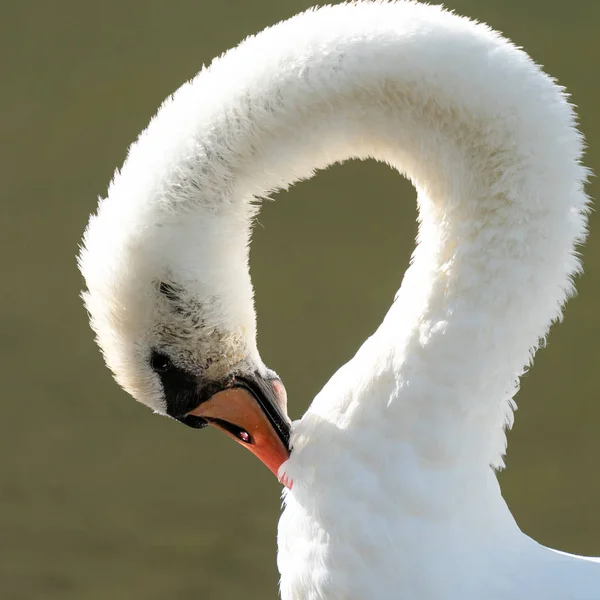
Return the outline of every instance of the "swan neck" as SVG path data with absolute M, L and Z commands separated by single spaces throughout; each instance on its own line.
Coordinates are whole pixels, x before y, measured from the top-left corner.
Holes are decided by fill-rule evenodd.
M 395 388 L 383 397 L 382 411 L 409 406 L 409 421 L 443 423 L 447 418 L 479 433 L 474 442 L 482 459 L 499 467 L 505 444 L 503 428 L 512 422 L 513 399 L 519 378 L 572 289 L 571 277 L 580 267 L 573 248 L 585 236 L 585 169 L 580 166 L 581 138 L 574 125 L 574 114 L 561 90 L 522 52 L 490 31 L 458 18 L 455 28 L 424 27 L 415 32 L 396 18 L 388 22 L 366 9 L 363 18 L 350 19 L 343 29 L 328 26 L 327 10 L 304 16 L 303 35 L 293 19 L 231 51 L 178 93 L 165 111 L 200 104 L 193 135 L 179 140 L 177 169 L 160 197 L 188 207 L 201 221 L 215 214 L 239 230 L 235 253 L 214 236 L 199 236 L 185 215 L 189 244 L 207 256 L 220 256 L 226 268 L 247 268 L 247 243 L 256 200 L 308 177 L 331 164 L 353 158 L 372 158 L 389 164 L 412 181 L 418 193 L 419 233 L 413 260 L 389 314 L 360 359 L 387 363 L 381 373 L 392 376 Z

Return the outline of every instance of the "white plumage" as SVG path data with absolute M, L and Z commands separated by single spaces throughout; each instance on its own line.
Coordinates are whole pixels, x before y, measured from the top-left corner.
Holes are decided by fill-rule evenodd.
M 167 412 L 161 381 L 148 366 L 149 349 L 160 343 L 186 368 L 204 364 L 214 378 L 236 369 L 265 370 L 255 343 L 255 324 L 247 249 L 256 199 L 296 182 L 333 163 L 353 157 L 383 160 L 411 180 L 418 192 L 419 234 L 412 264 L 382 325 L 330 380 L 292 431 L 293 453 L 281 471 L 294 481 L 279 525 L 279 564 L 283 600 L 381 599 L 426 600 L 591 600 L 600 598 L 600 563 L 543 548 L 520 531 L 501 495 L 494 469 L 501 467 L 519 379 L 572 290 L 572 278 L 580 268 L 575 249 L 586 234 L 586 169 L 580 164 L 583 142 L 565 93 L 520 50 L 489 28 L 432 6 L 401 2 L 343 4 L 304 13 L 248 39 L 215 61 L 168 99 L 134 145 L 86 231 L 79 263 L 88 288 L 84 298 L 107 363 L 126 390 L 159 413 Z M 166 279 L 178 287 L 190 310 L 172 315 L 155 286 Z

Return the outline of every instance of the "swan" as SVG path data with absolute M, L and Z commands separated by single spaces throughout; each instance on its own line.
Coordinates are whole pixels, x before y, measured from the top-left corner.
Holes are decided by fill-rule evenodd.
M 278 531 L 280 591 L 283 600 L 381 599 L 432 600 L 591 600 L 600 598 L 600 559 L 579 557 L 543 547 L 522 533 L 503 499 L 495 473 L 502 465 L 519 379 L 573 290 L 573 277 L 581 270 L 576 249 L 585 239 L 588 201 L 584 188 L 588 172 L 581 162 L 584 143 L 565 92 L 522 51 L 490 28 L 437 7 L 401 0 L 394 2 L 355 2 L 309 10 L 250 38 L 217 59 L 168 98 L 134 144 L 85 230 L 78 261 L 86 286 L 83 298 L 104 359 L 119 384 L 141 403 L 191 427 L 215 426 L 253 452 L 284 484 L 284 508 Z M 259 199 L 348 158 L 381 160 L 411 180 L 418 193 L 419 233 L 411 265 L 383 322 L 351 360 L 334 374 L 299 422 L 289 423 L 286 392 L 277 374 L 263 364 L 256 345 L 256 324 L 247 250 Z

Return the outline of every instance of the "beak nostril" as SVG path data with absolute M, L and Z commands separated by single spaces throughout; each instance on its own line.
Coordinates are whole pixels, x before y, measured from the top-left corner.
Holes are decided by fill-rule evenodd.
M 253 442 L 251 435 L 244 429 L 234 424 L 224 420 L 212 417 L 204 417 L 205 420 L 236 438 L 241 442 L 250 446 Z

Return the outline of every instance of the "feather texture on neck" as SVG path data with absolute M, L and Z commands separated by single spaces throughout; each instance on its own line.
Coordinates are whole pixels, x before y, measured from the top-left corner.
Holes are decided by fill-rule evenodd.
M 306 13 L 248 40 L 219 59 L 174 94 L 133 147 L 121 174 L 115 178 L 104 210 L 135 212 L 141 223 L 160 221 L 161 229 L 139 229 L 142 244 L 162 249 L 162 259 L 174 269 L 185 268 L 188 277 L 248 300 L 247 247 L 254 206 L 251 201 L 312 175 L 316 170 L 349 158 L 373 158 L 386 162 L 412 180 L 417 189 L 420 218 L 419 240 L 411 267 L 372 348 L 376 360 L 388 360 L 396 390 L 394 403 L 384 394 L 381 411 L 415 418 L 408 427 L 419 440 L 424 432 L 412 429 L 422 418 L 470 420 L 470 434 L 483 433 L 473 448 L 463 439 L 464 451 L 499 466 L 505 443 L 502 428 L 511 422 L 511 404 L 519 376 L 571 290 L 571 277 L 579 269 L 573 246 L 584 237 L 587 199 L 583 191 L 586 171 L 579 163 L 583 141 L 574 126 L 574 114 L 561 90 L 522 52 L 487 28 L 428 6 L 400 4 L 342 6 Z M 131 245 L 132 229 L 127 229 L 122 242 Z M 162 238 L 160 243 L 147 244 L 147 237 Z
M 223 321 L 241 313 L 250 338 L 255 335 L 247 249 L 256 199 L 313 175 L 315 171 L 350 158 L 383 160 L 412 181 L 418 193 L 419 234 L 412 264 L 383 323 L 352 360 L 333 377 L 295 428 L 294 451 L 286 469 L 295 482 L 281 526 L 280 563 L 284 598 L 387 598 L 391 595 L 360 595 L 360 570 L 371 568 L 367 553 L 348 561 L 343 575 L 335 578 L 335 536 L 347 530 L 356 510 L 380 511 L 381 536 L 397 536 L 391 547 L 401 547 L 390 559 L 382 558 L 382 550 L 373 550 L 374 570 L 385 580 L 388 566 L 406 564 L 395 573 L 398 585 L 415 591 L 404 598 L 472 598 L 467 595 L 426 595 L 427 584 L 416 580 L 409 552 L 421 550 L 429 534 L 447 560 L 453 533 L 462 532 L 461 548 L 484 546 L 484 538 L 505 540 L 520 535 L 502 499 L 491 467 L 501 467 L 519 379 L 572 290 L 572 278 L 580 268 L 574 247 L 585 238 L 587 198 L 583 189 L 588 171 L 580 164 L 583 143 L 565 94 L 528 56 L 489 28 L 431 6 L 401 2 L 340 5 L 307 12 L 249 39 L 214 62 L 170 97 L 131 150 L 121 173 L 117 174 L 97 219 L 111 211 L 129 226 L 115 232 L 108 252 L 118 254 L 153 246 L 166 266 L 197 285 L 198 295 L 218 291 Z M 293 567 L 302 557 L 328 565 L 321 582 L 318 569 L 307 574 Z M 368 531 L 361 522 L 345 542 L 368 544 Z M 318 494 L 329 485 L 327 498 Z

